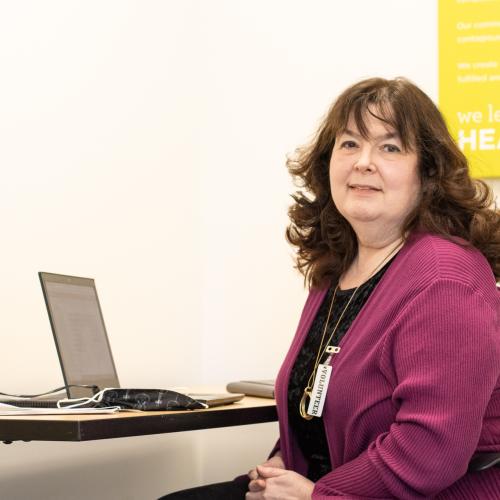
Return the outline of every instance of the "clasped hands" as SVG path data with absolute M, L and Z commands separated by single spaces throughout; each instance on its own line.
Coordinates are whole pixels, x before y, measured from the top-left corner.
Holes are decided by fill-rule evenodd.
M 287 470 L 281 457 L 278 453 L 262 464 L 257 466 L 248 473 L 250 479 L 249 486 L 249 490 L 246 494 L 246 500 L 310 500 L 314 486 L 313 482 L 301 475 L 292 471 Z

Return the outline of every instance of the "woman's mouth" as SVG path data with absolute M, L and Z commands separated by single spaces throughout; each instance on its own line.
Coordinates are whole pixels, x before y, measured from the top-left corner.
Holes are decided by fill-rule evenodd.
M 349 184 L 348 186 L 349 188 L 358 192 L 374 192 L 381 191 L 381 189 L 375 186 L 362 184 Z

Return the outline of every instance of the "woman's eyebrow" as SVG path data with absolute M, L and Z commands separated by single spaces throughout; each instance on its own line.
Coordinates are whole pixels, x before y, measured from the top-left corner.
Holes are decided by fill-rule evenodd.
M 396 132 L 388 132 L 388 133 L 380 135 L 380 136 L 374 138 L 380 140 L 396 139 L 400 139 L 400 137 L 398 133 Z
M 400 138 L 399 134 L 395 131 L 391 132 L 388 132 L 385 134 L 380 135 L 373 138 L 373 139 L 378 140 L 383 140 L 396 139 L 400 139 Z M 361 138 L 362 138 L 361 134 L 360 134 L 349 129 L 345 129 L 342 133 L 343 134 L 350 135 L 354 137 Z
M 354 137 L 356 137 L 361 138 L 362 136 L 360 134 L 353 131 L 349 129 L 345 129 L 341 134 L 350 135 Z

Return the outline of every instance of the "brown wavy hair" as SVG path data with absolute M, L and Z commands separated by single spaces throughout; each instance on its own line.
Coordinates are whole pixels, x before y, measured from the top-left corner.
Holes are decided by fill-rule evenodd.
M 368 132 L 364 120 L 367 111 L 398 131 L 404 150 L 417 151 L 421 190 L 420 202 L 404 221 L 402 234 L 408 235 L 417 230 L 427 231 L 456 241 L 456 236 L 480 250 L 487 259 L 497 280 L 500 278 L 500 212 L 493 206 L 493 192 L 484 182 L 470 177 L 467 160 L 449 133 L 443 116 L 429 97 L 415 85 L 405 78 L 388 79 L 372 78 L 355 84 L 344 91 L 333 104 L 310 143 L 298 149 L 287 159 L 287 166 L 297 185 L 303 189 L 293 194 L 294 203 L 289 210 L 290 224 L 286 231 L 287 240 L 296 247 L 296 266 L 310 287 L 323 286 L 332 280 L 337 280 L 353 261 L 357 252 L 357 239 L 352 227 L 340 213 L 332 200 L 329 179 L 329 164 L 336 137 L 346 129 L 349 117 L 353 117 L 361 135 L 367 139 Z

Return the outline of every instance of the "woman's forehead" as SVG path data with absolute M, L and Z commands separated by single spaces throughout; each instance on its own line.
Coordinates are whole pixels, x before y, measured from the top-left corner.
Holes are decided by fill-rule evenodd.
M 356 118 L 352 112 L 344 125 L 339 131 L 340 134 L 347 134 L 364 137 L 368 136 L 376 138 L 380 137 L 384 137 L 388 138 L 393 137 L 399 137 L 400 135 L 398 131 L 394 126 L 383 119 L 381 119 L 366 112 L 360 120 Z

